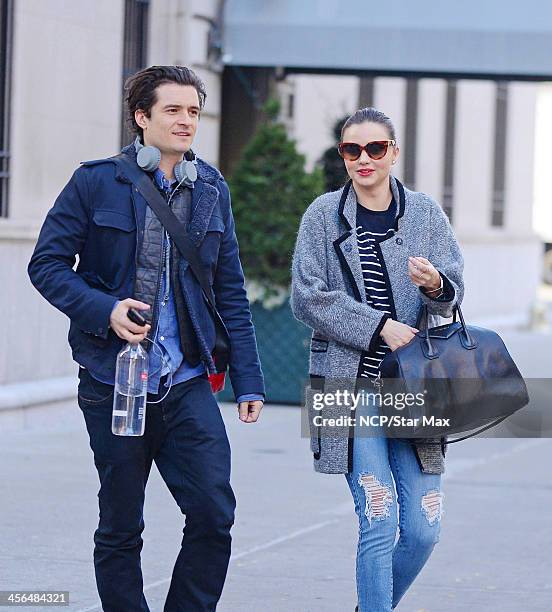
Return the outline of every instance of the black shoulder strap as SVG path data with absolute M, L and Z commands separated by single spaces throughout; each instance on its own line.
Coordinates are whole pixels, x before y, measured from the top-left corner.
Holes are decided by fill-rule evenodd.
M 123 154 L 120 154 L 111 158 L 124 172 L 135 188 L 144 198 L 167 231 L 183 257 L 187 260 L 193 274 L 200 285 L 213 315 L 217 332 L 216 350 L 218 363 L 226 361 L 229 350 L 227 338 L 228 334 L 224 324 L 217 310 L 213 290 L 208 280 L 207 275 L 199 257 L 198 250 L 186 233 L 185 228 L 168 205 L 147 174 Z

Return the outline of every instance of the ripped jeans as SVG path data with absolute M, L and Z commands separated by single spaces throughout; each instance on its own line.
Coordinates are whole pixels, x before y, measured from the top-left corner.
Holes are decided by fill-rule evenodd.
M 395 608 L 426 562 L 439 538 L 443 494 L 440 490 L 441 475 L 422 473 L 413 446 L 406 442 L 386 437 L 382 434 L 377 437 L 366 435 L 366 427 L 357 427 L 353 449 L 353 471 L 345 475 L 354 500 L 355 510 L 359 520 L 359 535 L 356 564 L 356 577 L 359 612 L 388 612 Z M 356 411 L 357 425 L 361 414 L 378 415 L 377 406 L 372 403 Z M 399 537 L 395 544 L 398 523 Z

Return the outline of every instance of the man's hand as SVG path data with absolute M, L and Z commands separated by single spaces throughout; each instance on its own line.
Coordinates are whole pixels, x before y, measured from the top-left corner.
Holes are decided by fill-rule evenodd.
M 147 324 L 141 327 L 130 320 L 127 315 L 129 309 L 133 308 L 137 310 L 148 310 L 150 306 L 142 302 L 128 298 L 116 305 L 111 314 L 110 319 L 110 323 L 111 327 L 118 337 L 129 342 L 136 344 L 144 340 L 152 325 Z
M 393 351 L 404 345 L 408 344 L 419 330 L 415 328 L 389 318 L 386 321 L 379 336 L 381 336 L 389 347 Z
M 238 405 L 239 419 L 244 422 L 249 423 L 253 423 L 257 421 L 259 417 L 263 404 L 263 400 L 251 400 L 242 402 Z

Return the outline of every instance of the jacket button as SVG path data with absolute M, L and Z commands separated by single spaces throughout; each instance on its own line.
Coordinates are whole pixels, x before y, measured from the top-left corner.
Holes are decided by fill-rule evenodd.
M 344 247 L 344 250 L 347 252 L 351 252 L 352 250 L 352 245 L 348 244 L 347 243 Z
M 396 244 L 401 245 L 402 245 L 403 241 L 402 238 L 398 237 L 396 239 Z

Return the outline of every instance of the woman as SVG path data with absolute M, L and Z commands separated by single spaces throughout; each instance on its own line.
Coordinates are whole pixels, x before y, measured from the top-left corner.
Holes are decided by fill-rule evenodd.
M 338 148 L 350 179 L 341 190 L 320 196 L 307 208 L 301 223 L 293 261 L 292 306 L 295 317 L 313 329 L 311 345 L 310 374 L 320 390 L 331 379 L 355 379 L 363 384 L 378 383 L 379 365 L 385 354 L 408 343 L 418 331 L 415 326 L 421 305 L 426 303 L 430 314 L 450 317 L 463 296 L 463 258 L 448 220 L 440 206 L 428 195 L 407 189 L 390 173 L 400 154 L 392 122 L 386 115 L 370 107 L 356 111 L 345 123 Z M 359 612 L 387 612 L 396 606 L 429 557 L 439 537 L 443 495 L 439 484 L 444 470 L 444 444 L 413 444 L 381 435 L 361 436 L 356 426 L 353 435 L 340 436 L 321 426 L 314 427 L 311 417 L 311 444 L 316 472 L 344 473 L 352 494 L 359 523 L 356 580 Z M 370 414 L 379 412 L 373 404 L 361 409 Z M 334 406 L 325 413 L 334 416 L 339 412 Z M 350 406 L 343 407 L 342 414 L 351 416 Z M 400 537 L 395 545 L 397 523 Z

